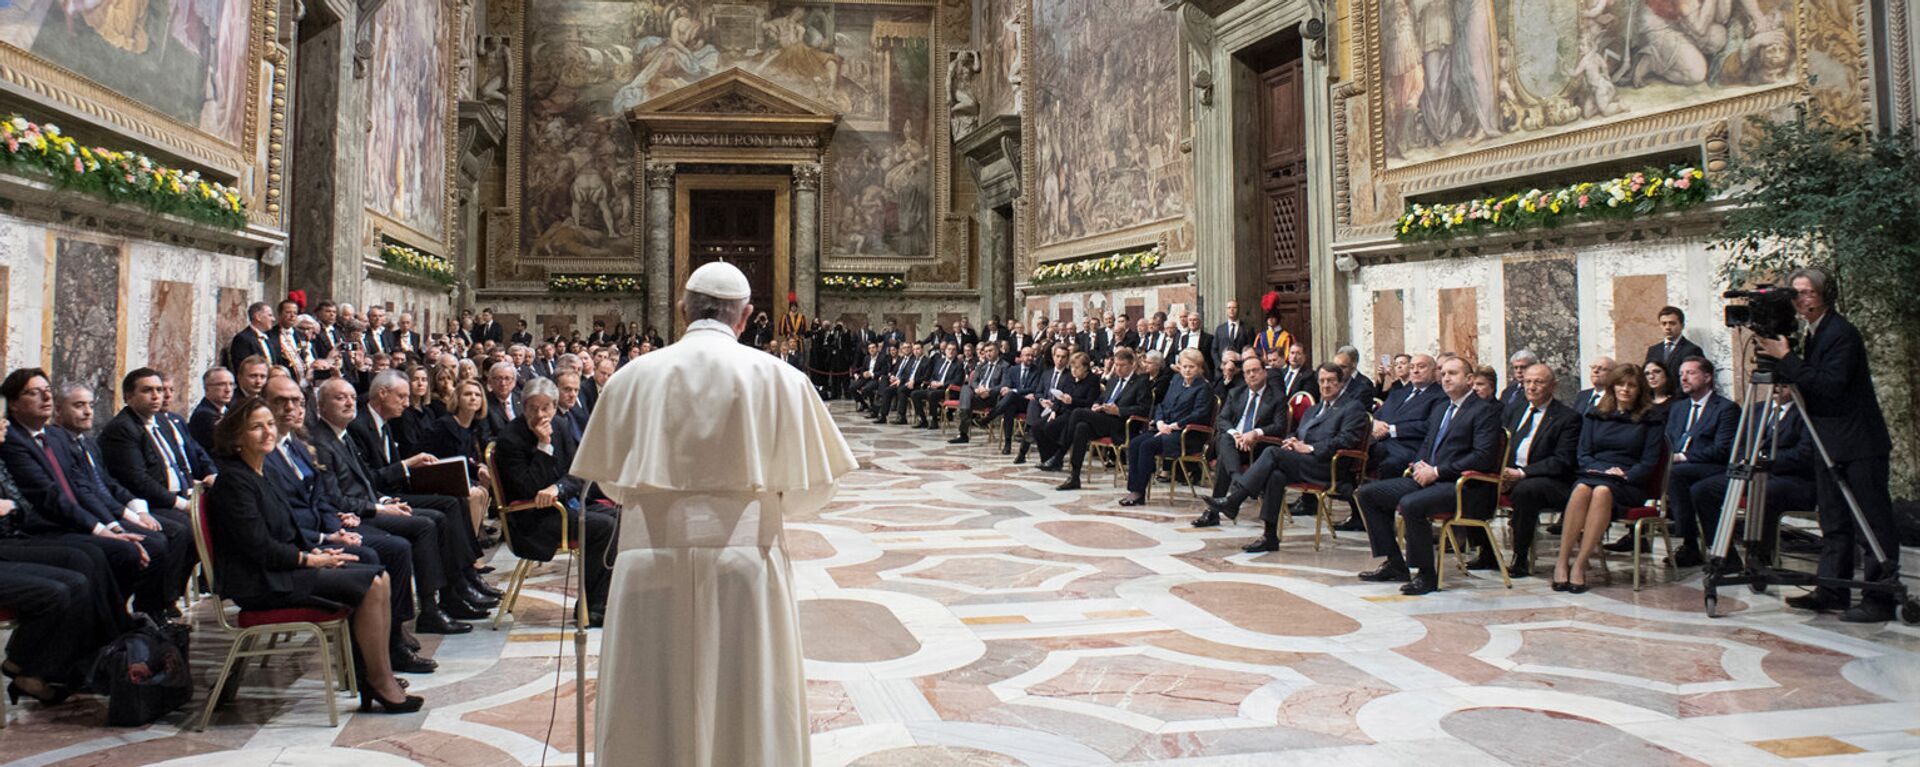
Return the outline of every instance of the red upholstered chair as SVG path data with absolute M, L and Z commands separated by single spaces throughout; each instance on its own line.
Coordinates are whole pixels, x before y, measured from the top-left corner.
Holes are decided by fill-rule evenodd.
M 264 662 L 272 656 L 289 655 L 311 656 L 320 661 L 330 726 L 338 727 L 336 689 L 357 695 L 348 621 L 348 609 L 286 608 L 259 610 L 239 609 L 234 616 L 229 616 L 215 580 L 215 557 L 210 526 L 203 505 L 203 486 L 196 482 L 190 493 L 190 522 L 202 574 L 216 603 L 214 612 L 223 630 L 234 636 L 233 642 L 208 695 L 206 705 L 194 728 L 203 732 L 232 675 L 244 669 L 244 660 L 258 656 Z M 316 639 L 315 644 L 281 645 L 280 636 L 310 632 Z
M 1295 394 L 1289 401 L 1290 426 L 1299 424 L 1308 410 L 1315 404 L 1316 400 L 1312 394 L 1303 391 Z
M 940 427 L 940 432 L 944 434 L 948 425 L 958 423 L 957 417 L 964 417 L 959 413 L 960 405 L 959 398 L 962 387 L 958 385 L 948 385 L 945 390 L 944 396 L 936 416 L 936 422 Z
M 1351 501 L 1352 492 L 1366 475 L 1372 430 L 1370 425 L 1356 449 L 1337 450 L 1330 459 L 1329 482 L 1324 485 L 1306 482 L 1289 484 L 1287 489 L 1313 496 L 1316 501 L 1314 544 L 1317 551 L 1321 548 L 1320 537 L 1323 526 L 1333 540 L 1338 539 L 1330 513 L 1331 501 L 1337 499 Z M 1272 437 L 1262 437 L 1263 441 L 1278 445 L 1283 441 Z
M 1441 561 L 1436 576 L 1436 588 L 1443 588 L 1447 561 L 1450 556 L 1458 558 L 1462 573 L 1466 572 L 1464 542 L 1456 532 L 1457 528 L 1470 527 L 1483 530 L 1502 576 L 1503 584 L 1508 588 L 1512 588 L 1507 562 L 1500 552 L 1502 547 L 1494 536 L 1491 518 L 1484 520 L 1467 517 L 1464 502 L 1464 491 L 1474 483 L 1490 484 L 1497 495 L 1501 480 L 1499 472 L 1490 474 L 1468 471 L 1455 480 L 1455 512 L 1433 516 L 1432 520 L 1441 524 L 1441 533 L 1438 539 Z M 1505 456 L 1510 435 L 1503 431 L 1498 456 Z M 1494 512 L 1496 516 L 1504 501 L 1497 500 Z
M 531 500 L 507 502 L 500 483 L 500 473 L 495 465 L 493 443 L 489 442 L 485 448 L 483 458 L 490 476 L 493 496 L 500 505 L 500 530 L 505 547 L 516 555 L 517 561 L 508 581 L 508 587 L 492 621 L 492 629 L 497 631 L 504 617 L 512 611 L 528 577 L 536 566 L 564 553 L 575 556 L 581 556 L 581 542 L 570 530 L 570 522 L 564 506 L 557 503 L 541 504 Z M 560 542 L 552 552 L 528 552 L 514 547 L 507 519 L 508 514 L 540 508 L 551 508 L 559 511 L 561 520 Z M 586 625 L 585 599 L 576 599 L 579 624 Z
M 1124 438 L 1117 443 L 1111 438 L 1100 438 L 1089 442 L 1089 451 L 1096 457 L 1100 459 L 1096 466 L 1105 466 L 1111 470 L 1113 486 L 1120 486 L 1126 469 L 1126 450 L 1133 436 L 1144 430 L 1151 421 L 1146 416 L 1130 416 L 1124 426 Z
M 1642 549 L 1647 537 L 1657 532 L 1661 538 L 1666 552 L 1670 555 L 1675 551 L 1670 538 L 1670 527 L 1665 515 L 1667 503 L 1665 499 L 1671 465 L 1671 452 L 1663 444 L 1658 464 L 1642 489 L 1647 495 L 1647 499 L 1641 506 L 1630 508 L 1620 520 L 1627 525 L 1633 536 L 1631 562 L 1633 570 L 1633 587 L 1636 592 L 1642 588 L 1643 557 L 1650 556 Z M 1608 550 L 1601 546 L 1599 559 L 1604 577 L 1611 583 L 1611 571 L 1607 568 Z

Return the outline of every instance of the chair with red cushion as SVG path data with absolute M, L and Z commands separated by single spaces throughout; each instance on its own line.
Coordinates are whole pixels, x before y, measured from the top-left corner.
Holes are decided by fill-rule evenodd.
M 483 459 L 490 475 L 492 495 L 500 504 L 499 508 L 501 523 L 499 527 L 505 548 L 514 553 L 517 560 L 501 602 L 493 617 L 492 629 L 497 631 L 504 617 L 512 612 L 527 579 L 535 567 L 561 554 L 581 556 L 581 543 L 576 535 L 570 533 L 569 517 L 564 506 L 558 503 L 542 504 L 532 500 L 507 502 L 499 479 L 501 475 L 495 466 L 494 443 L 489 442 L 484 449 Z M 559 510 L 561 519 L 560 542 L 552 552 L 526 552 L 514 547 L 506 515 L 523 511 L 547 508 Z M 576 600 L 578 622 L 584 626 L 587 622 L 585 600 Z
M 1630 508 L 1619 521 L 1627 525 L 1633 536 L 1631 563 L 1633 570 L 1633 587 L 1636 592 L 1642 588 L 1643 558 L 1648 555 L 1643 549 L 1643 541 L 1656 532 L 1661 536 L 1663 546 L 1670 556 L 1675 550 L 1670 540 L 1670 528 L 1666 516 L 1666 498 L 1672 453 L 1663 445 L 1658 464 L 1643 488 L 1648 498 L 1641 506 Z M 1611 583 L 1611 572 L 1607 567 L 1608 551 L 1605 547 L 1599 547 L 1602 575 Z
M 1320 536 L 1323 526 L 1332 539 L 1337 541 L 1337 533 L 1334 529 L 1335 524 L 1331 517 L 1331 501 L 1337 499 L 1351 502 L 1352 492 L 1366 475 L 1372 430 L 1370 426 L 1365 430 L 1360 444 L 1355 449 L 1337 450 L 1330 458 L 1329 483 L 1323 485 L 1306 481 L 1289 484 L 1287 489 L 1313 496 L 1316 501 L 1314 544 L 1316 552 L 1321 547 Z M 1261 437 L 1262 441 L 1276 446 L 1283 441 L 1275 437 Z
M 263 664 L 269 657 L 293 655 L 312 656 L 320 661 L 330 726 L 339 726 L 335 690 L 358 695 L 351 648 L 348 610 L 295 607 L 260 610 L 239 609 L 234 617 L 229 615 L 215 579 L 215 554 L 209 522 L 205 513 L 203 486 L 197 482 L 191 490 L 189 506 L 191 527 L 202 574 L 217 606 L 214 612 L 222 628 L 235 638 L 212 686 L 205 707 L 194 728 L 203 732 L 227 690 L 229 679 L 244 668 L 245 659 L 260 657 Z M 315 644 L 282 645 L 281 637 L 310 632 L 315 638 Z M 262 646 L 255 646 L 263 638 L 267 639 Z
M 1307 412 L 1316 402 L 1314 396 L 1310 393 L 1303 391 L 1293 395 L 1288 401 L 1290 419 L 1288 424 L 1299 424 Z
M 1130 416 L 1124 426 L 1124 438 L 1117 443 L 1111 438 L 1102 437 L 1089 442 L 1089 451 L 1100 460 L 1092 466 L 1103 466 L 1111 470 L 1113 486 L 1120 486 L 1124 475 L 1126 462 L 1125 456 L 1127 448 L 1134 436 L 1144 430 L 1151 421 L 1145 416 Z
M 958 385 L 950 385 L 946 387 L 940 407 L 936 412 L 936 423 L 940 428 L 940 432 L 944 434 L 948 424 L 958 424 L 960 404 L 959 399 L 962 387 Z
M 1455 511 L 1434 516 L 1431 520 L 1441 524 L 1441 533 L 1438 539 L 1441 559 L 1436 575 L 1436 588 L 1443 587 L 1447 561 L 1450 556 L 1458 561 L 1462 572 L 1467 572 L 1464 560 L 1465 543 L 1456 532 L 1457 528 L 1469 527 L 1482 529 L 1502 576 L 1503 584 L 1508 588 L 1512 588 L 1507 562 L 1500 552 L 1501 546 L 1493 534 L 1492 518 L 1484 520 L 1465 516 L 1464 491 L 1474 483 L 1490 484 L 1497 495 L 1501 482 L 1501 474 L 1467 471 L 1455 480 Z M 1505 456 L 1510 435 L 1503 431 L 1499 450 L 1496 455 Z M 1496 502 L 1494 513 L 1496 517 L 1504 499 L 1503 495 Z

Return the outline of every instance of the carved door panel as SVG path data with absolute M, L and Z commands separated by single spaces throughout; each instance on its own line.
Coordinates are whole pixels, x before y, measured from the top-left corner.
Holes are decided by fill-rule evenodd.
M 1308 245 L 1309 210 L 1306 189 L 1306 159 L 1304 125 L 1304 96 L 1301 61 L 1297 56 L 1261 71 L 1258 103 L 1260 150 L 1259 243 L 1269 285 L 1281 295 L 1282 326 L 1304 341 L 1311 337 L 1310 277 L 1311 267 Z
M 777 305 L 773 294 L 775 249 L 774 214 L 774 193 L 766 190 L 694 190 L 689 193 L 689 270 L 718 259 L 729 262 L 742 270 L 752 287 L 752 303 L 756 311 L 768 311 L 770 316 L 784 311 L 784 296 Z

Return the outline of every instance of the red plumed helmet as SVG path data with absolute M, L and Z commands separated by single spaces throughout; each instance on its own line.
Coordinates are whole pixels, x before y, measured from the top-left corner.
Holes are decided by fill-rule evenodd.
M 1277 316 L 1279 310 L 1280 294 L 1276 291 L 1270 291 L 1261 298 L 1261 306 L 1264 313 L 1269 316 Z
M 789 291 L 787 298 L 789 303 L 792 304 L 797 303 L 797 293 L 794 291 Z
M 307 306 L 307 297 L 305 291 L 297 289 L 289 292 L 287 299 L 296 303 L 298 310 L 304 312 Z

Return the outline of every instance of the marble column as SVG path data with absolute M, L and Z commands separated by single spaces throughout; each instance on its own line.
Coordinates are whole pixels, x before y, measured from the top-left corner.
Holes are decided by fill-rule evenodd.
M 792 207 L 794 228 L 792 254 L 794 264 L 791 290 L 795 293 L 804 312 L 817 315 L 821 312 L 816 301 L 820 260 L 819 193 L 821 165 L 817 163 L 796 163 L 793 167 L 793 184 Z
M 645 317 L 647 323 L 669 338 L 676 335 L 672 307 L 672 298 L 676 276 L 673 272 L 673 246 L 675 185 L 675 164 L 666 162 L 648 162 L 645 166 L 647 190 L 646 200 L 645 269 L 647 284 Z

